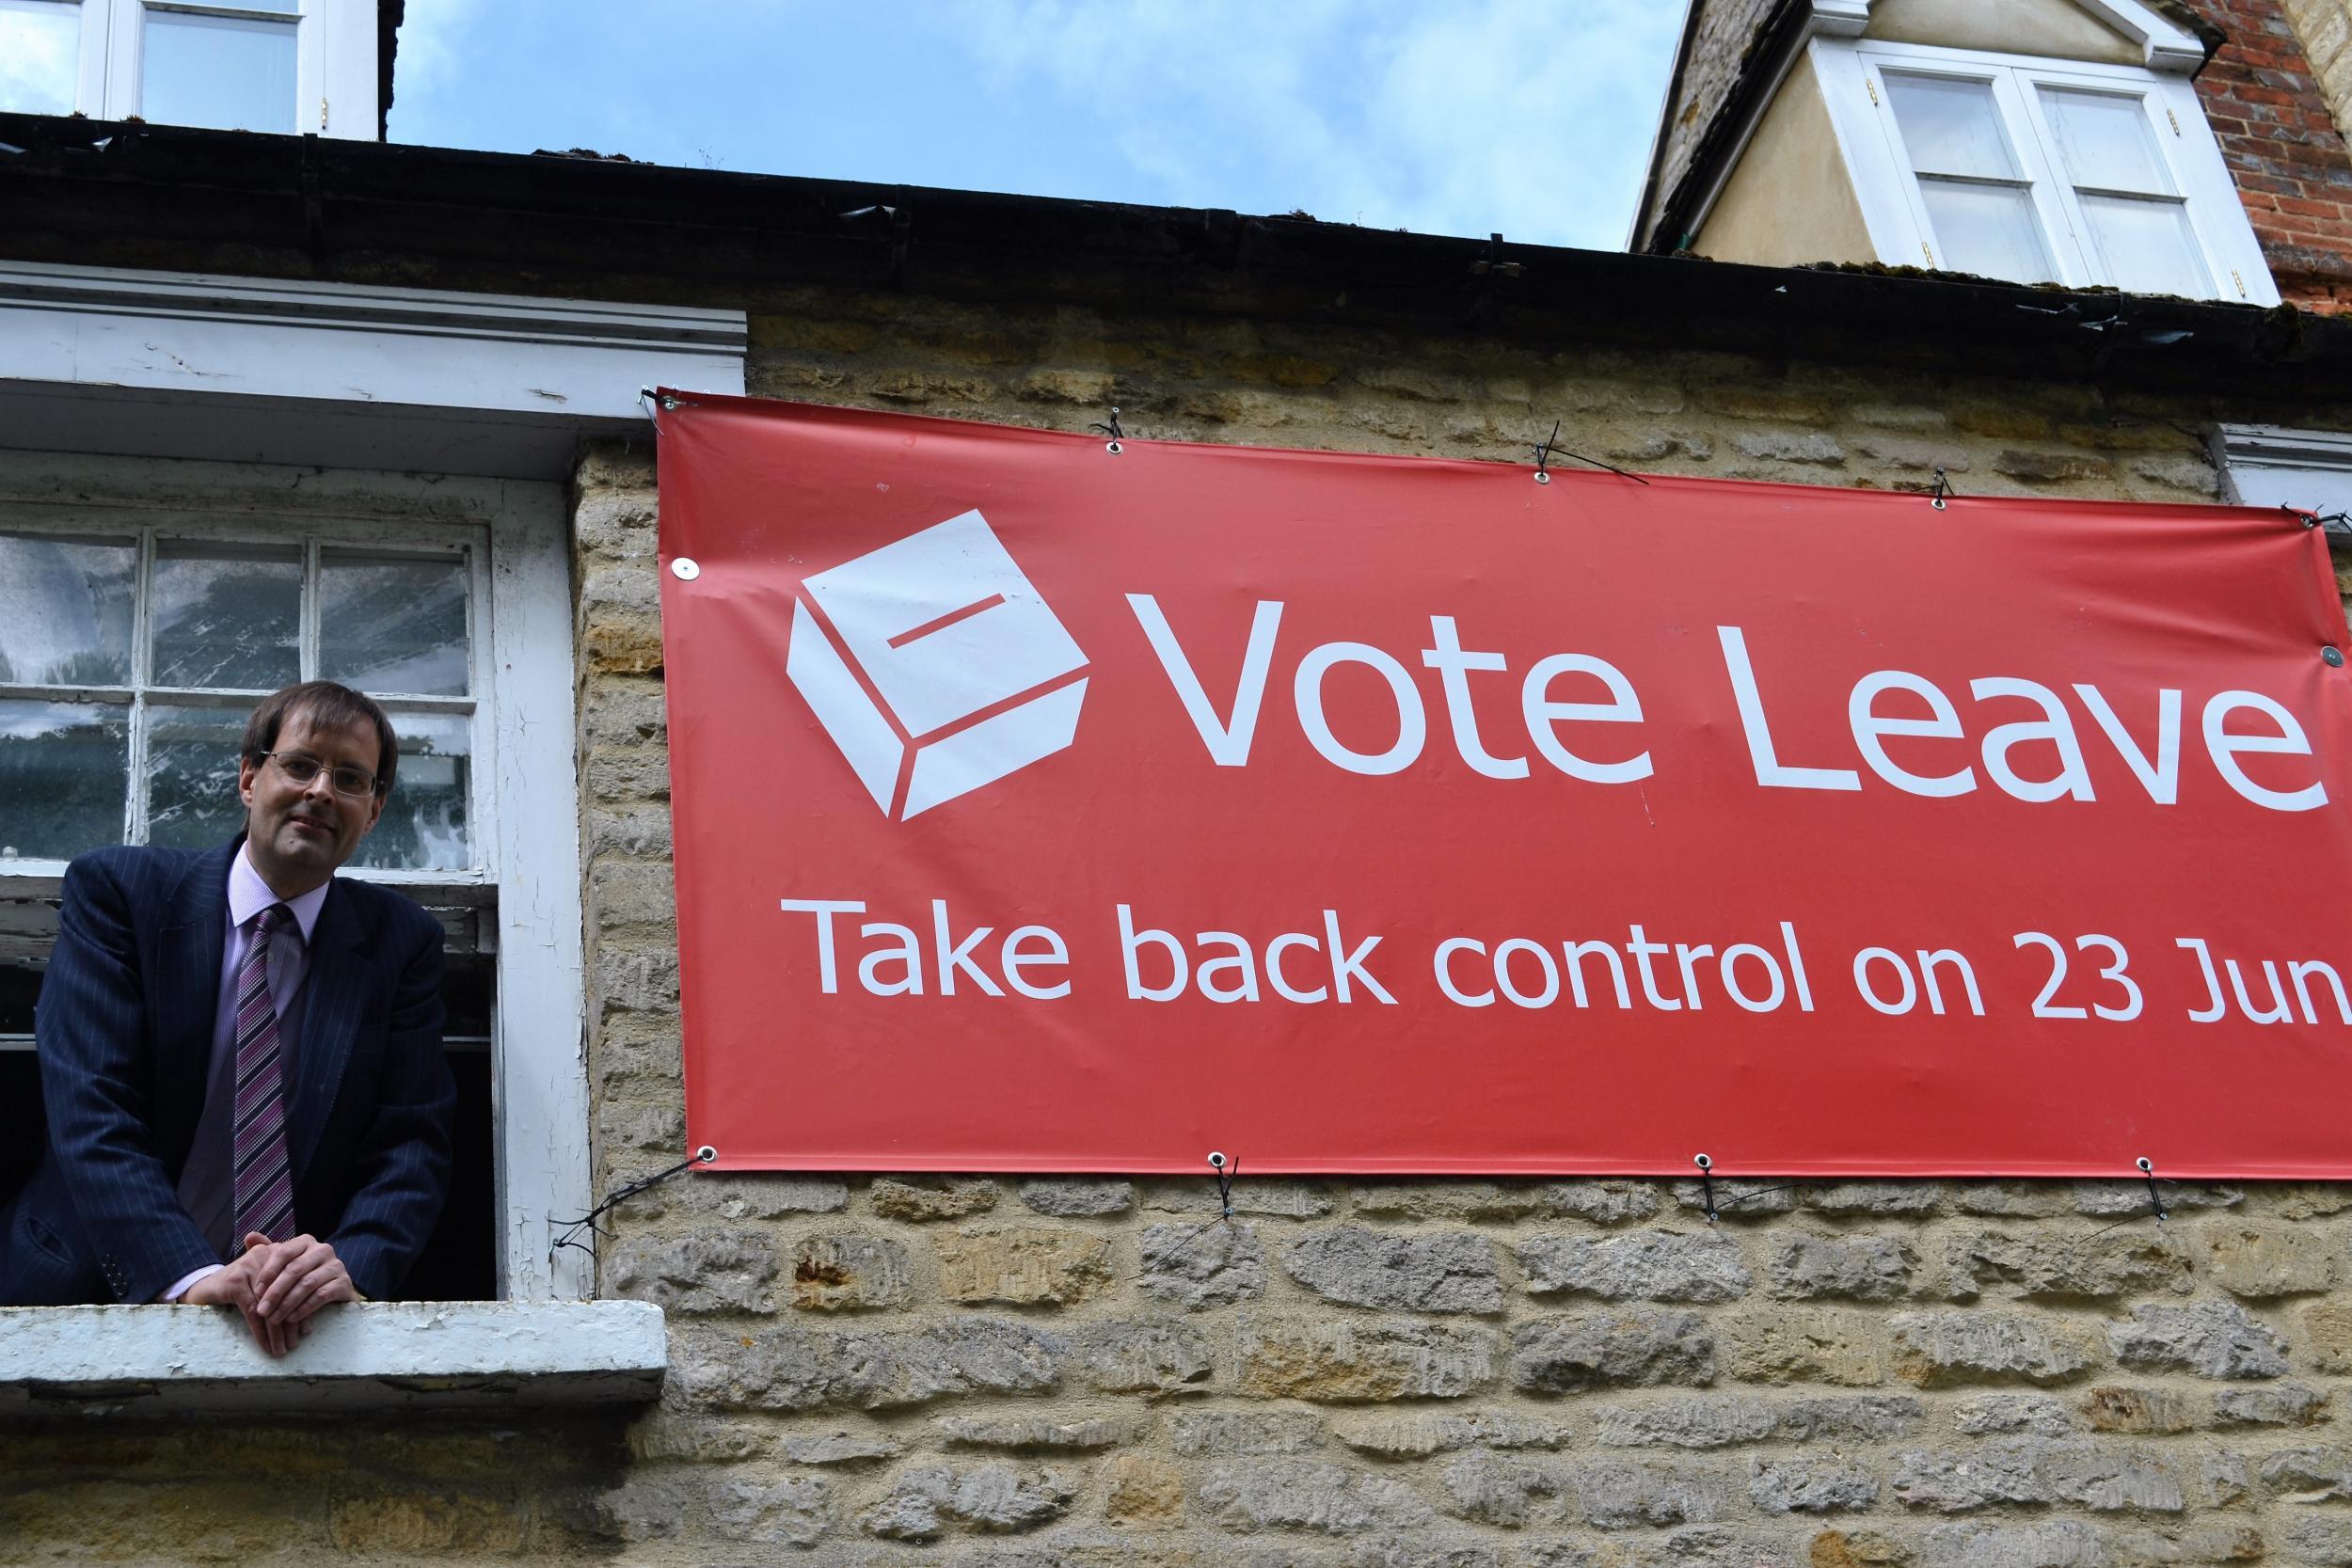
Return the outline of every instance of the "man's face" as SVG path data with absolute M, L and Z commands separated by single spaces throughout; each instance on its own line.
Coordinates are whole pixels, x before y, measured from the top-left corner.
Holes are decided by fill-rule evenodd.
M 280 897 L 292 897 L 324 883 L 353 853 L 382 813 L 383 795 L 347 796 L 334 790 L 332 769 L 349 766 L 373 775 L 379 761 L 378 736 L 373 724 L 362 719 L 340 728 L 317 726 L 309 713 L 298 709 L 284 716 L 273 750 L 281 756 L 305 755 L 323 765 L 307 785 L 294 783 L 274 758 L 240 765 L 239 792 L 246 808 L 248 853 L 256 870 Z

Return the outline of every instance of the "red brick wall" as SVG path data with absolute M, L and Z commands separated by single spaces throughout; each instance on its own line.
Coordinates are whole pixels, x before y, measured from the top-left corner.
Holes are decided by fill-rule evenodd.
M 2197 80 L 2198 89 L 2281 295 L 2291 304 L 2328 313 L 2352 313 L 2352 156 L 2331 116 L 2305 51 L 2277 0 L 2191 0 L 2192 8 L 2229 38 Z

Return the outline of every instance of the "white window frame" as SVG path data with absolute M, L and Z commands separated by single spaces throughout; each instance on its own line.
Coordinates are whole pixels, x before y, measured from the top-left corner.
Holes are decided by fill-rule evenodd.
M 353 871 L 354 876 L 428 893 L 435 885 L 496 885 L 499 909 L 481 937 L 498 965 L 491 1069 L 499 1192 L 472 1196 L 498 1205 L 500 1298 L 511 1301 L 580 1299 L 594 1284 L 585 1254 L 550 1247 L 556 1230 L 592 1207 L 586 1131 L 592 1116 L 585 1073 L 580 866 L 567 508 L 560 483 L 312 470 L 151 458 L 103 458 L 0 451 L 0 518 L 36 520 L 44 531 L 106 533 L 106 520 L 135 507 L 207 516 L 238 512 L 240 539 L 348 531 L 354 543 L 440 533 L 485 542 L 473 557 L 484 594 L 474 611 L 475 702 L 480 705 L 473 771 L 479 870 L 456 873 Z M 53 884 L 59 863 L 13 861 L 0 871 L 0 897 Z
M 371 141 L 379 137 L 376 0 L 299 0 L 298 13 L 237 6 L 233 0 L 63 0 L 80 8 L 80 50 L 74 108 L 94 119 L 117 120 L 141 115 L 145 8 L 149 7 L 183 13 L 248 18 L 293 24 L 296 38 L 296 77 L 293 132 Z
M 1830 110 L 1830 119 L 1877 255 L 1885 263 L 1943 268 L 1918 186 L 1903 150 L 1883 72 L 1889 70 L 1990 82 L 2010 146 L 2033 189 L 2033 201 L 2060 284 L 2076 288 L 2105 285 L 2073 185 L 2065 177 L 2035 88 L 2042 85 L 2141 97 L 2150 113 L 2153 139 L 2182 198 L 2195 241 L 2221 302 L 2276 306 L 2279 294 L 2192 85 L 2184 77 L 2137 67 L 1862 40 L 1815 38 L 1807 47 Z

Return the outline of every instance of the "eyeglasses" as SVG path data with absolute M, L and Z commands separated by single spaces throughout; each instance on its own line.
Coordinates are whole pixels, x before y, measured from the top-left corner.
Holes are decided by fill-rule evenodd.
M 324 770 L 328 771 L 332 787 L 336 793 L 348 797 L 366 798 L 378 792 L 383 785 L 376 775 L 353 766 L 339 766 L 328 769 L 321 760 L 300 752 L 263 752 L 258 754 L 274 761 L 290 781 L 299 785 L 309 785 Z

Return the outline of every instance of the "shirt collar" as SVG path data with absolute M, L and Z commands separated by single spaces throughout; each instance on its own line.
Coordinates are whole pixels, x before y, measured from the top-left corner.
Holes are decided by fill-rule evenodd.
M 240 927 L 271 904 L 286 903 L 296 920 L 305 944 L 309 943 L 332 879 L 293 899 L 279 899 L 250 863 L 248 846 L 241 843 L 230 868 L 227 891 L 231 925 Z

